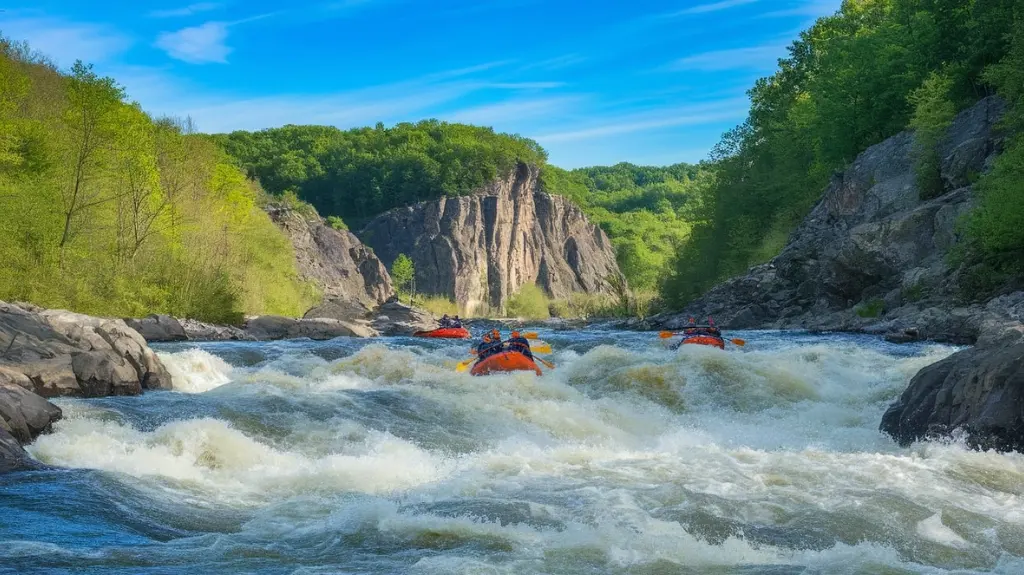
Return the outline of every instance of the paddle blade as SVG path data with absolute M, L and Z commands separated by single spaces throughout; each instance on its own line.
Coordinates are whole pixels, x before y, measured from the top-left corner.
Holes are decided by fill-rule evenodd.
M 535 332 L 529 332 L 521 334 L 523 338 L 530 339 L 538 339 L 539 335 Z
M 530 349 L 532 353 L 537 354 L 549 354 L 554 353 L 550 345 L 542 342 L 540 342 L 531 345 Z
M 456 371 L 461 373 L 467 371 L 469 368 L 476 360 L 475 358 L 471 358 L 471 359 L 461 362 L 456 366 Z
M 738 346 L 745 346 L 746 344 L 745 340 L 739 339 L 731 339 L 730 341 L 734 344 Z
M 659 337 L 662 339 L 668 339 L 674 337 L 676 337 L 678 334 L 668 331 L 663 331 L 659 333 Z
M 554 364 L 543 359 L 544 358 L 534 357 L 549 369 L 555 369 L 555 365 Z

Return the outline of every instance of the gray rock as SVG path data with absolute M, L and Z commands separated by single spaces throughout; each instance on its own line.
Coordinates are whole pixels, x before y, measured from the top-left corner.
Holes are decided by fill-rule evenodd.
M 243 329 L 233 326 L 226 326 L 206 323 L 191 319 L 182 319 L 178 321 L 182 326 L 189 340 L 194 341 L 252 341 L 256 339 L 247 333 Z
M 382 305 L 375 311 L 371 324 L 374 330 L 383 335 L 388 336 L 409 335 L 417 331 L 423 331 L 435 329 L 438 325 L 435 317 L 426 311 L 392 300 Z
M 317 214 L 303 215 L 281 205 L 271 205 L 266 210 L 271 219 L 289 235 L 294 248 L 299 271 L 303 278 L 312 281 L 320 288 L 327 299 L 364 300 L 375 305 L 386 301 L 394 292 L 388 271 L 372 250 L 363 245 L 355 235 L 347 231 L 332 229 Z
M 148 342 L 163 342 L 184 341 L 189 338 L 185 330 L 177 319 L 167 315 L 154 315 L 143 318 L 135 319 L 128 318 L 124 320 L 127 325 L 136 331 Z
M 14 366 L 30 379 L 35 393 L 43 397 L 48 398 L 67 396 L 82 396 L 82 391 L 72 366 L 72 356 L 68 354 L 51 359 L 38 361 L 30 363 L 24 363 Z
M 620 274 L 611 243 L 602 230 L 590 223 L 580 209 L 567 199 L 547 194 L 539 190 L 538 169 L 521 163 L 508 177 L 492 183 L 472 195 L 449 197 L 392 210 L 375 218 L 358 234 L 389 266 L 401 252 L 410 257 L 416 266 L 416 289 L 419 293 L 445 295 L 454 299 L 469 315 L 484 309 L 503 309 L 508 299 L 524 285 L 535 283 L 557 299 L 575 292 L 610 293 L 607 277 Z
M 98 397 L 130 395 L 137 395 L 142 393 L 142 383 L 135 369 L 122 358 L 99 351 L 91 351 L 76 353 L 72 358 L 72 368 L 77 379 L 83 397 Z
M 50 431 L 52 423 L 62 418 L 62 412 L 59 408 L 38 395 L 19 386 L 0 385 L 0 420 L 3 420 L 5 429 L 21 443 L 28 443 L 38 435 Z
M 323 318 L 350 321 L 366 320 L 372 315 L 373 309 L 362 301 L 349 299 L 332 299 L 310 309 L 303 315 L 304 319 Z
M 247 334 L 257 340 L 262 341 L 283 339 L 287 338 L 290 331 L 296 328 L 298 321 L 297 319 L 269 315 L 251 318 L 246 321 L 244 328 Z
M 39 466 L 25 451 L 17 440 L 9 431 L 4 428 L 0 419 L 0 473 L 4 473 L 19 470 L 35 468 Z
M 957 432 L 963 433 L 970 445 L 985 449 L 1024 451 L 1024 342 L 965 350 L 921 370 L 912 380 L 900 399 L 889 408 L 883 417 L 880 428 L 903 446 L 928 437 L 945 437 Z

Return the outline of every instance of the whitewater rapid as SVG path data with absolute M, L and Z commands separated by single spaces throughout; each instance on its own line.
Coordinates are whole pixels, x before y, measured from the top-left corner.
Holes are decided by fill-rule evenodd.
M 159 349 L 177 391 L 130 398 L 60 401 L 66 418 L 29 448 L 35 457 L 60 469 L 0 478 L 0 573 L 71 570 L 89 573 L 767 573 L 1024 573 L 1024 456 L 970 451 L 953 441 L 900 448 L 876 430 L 882 414 L 917 370 L 956 351 L 939 345 L 895 346 L 866 337 L 771 333 L 741 333 L 751 344 L 728 352 L 689 345 L 677 352 L 666 349 L 656 335 L 591 330 L 580 334 L 542 332 L 555 350 L 553 372 L 475 378 L 453 372 L 454 363 L 466 358 L 467 343 L 392 338 L 370 341 L 174 344 Z

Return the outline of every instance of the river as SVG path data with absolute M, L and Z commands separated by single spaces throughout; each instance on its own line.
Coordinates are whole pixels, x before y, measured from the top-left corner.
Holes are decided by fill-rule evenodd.
M 772 574 L 823 573 L 1024 573 L 1024 456 L 968 451 L 955 442 L 898 447 L 877 431 L 881 415 L 918 369 L 956 350 L 933 344 L 897 346 L 865 336 L 736 331 L 749 345 L 724 351 L 695 346 L 669 351 L 655 334 L 592 330 L 542 333 L 557 369 L 544 373 L 475 378 L 454 372 L 452 364 L 467 357 L 468 343 L 395 338 L 309 342 L 179 344 L 156 346 L 180 391 L 125 398 L 59 401 L 66 418 L 29 448 L 34 457 L 59 468 L 0 476 L 0 573 L 207 574 L 473 573 Z

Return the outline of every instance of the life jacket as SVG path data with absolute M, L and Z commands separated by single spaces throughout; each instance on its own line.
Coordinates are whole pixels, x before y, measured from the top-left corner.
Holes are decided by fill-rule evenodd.
M 507 342 L 509 351 L 516 351 L 525 355 L 528 357 L 532 358 L 532 354 L 529 342 L 526 338 L 519 337 L 517 338 L 512 338 Z

